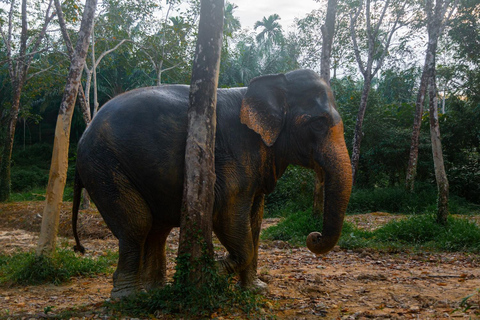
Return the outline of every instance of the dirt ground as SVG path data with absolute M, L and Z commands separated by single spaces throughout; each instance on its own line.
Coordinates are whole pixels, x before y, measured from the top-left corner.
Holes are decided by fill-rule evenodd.
M 480 295 L 477 290 L 480 286 L 480 255 L 457 253 L 410 253 L 406 252 L 388 253 L 371 250 L 350 251 L 337 248 L 325 256 L 316 256 L 303 247 L 298 248 L 281 241 L 261 241 L 259 257 L 259 276 L 269 285 L 268 302 L 263 310 L 266 315 L 275 315 L 277 319 L 316 319 L 321 317 L 328 319 L 480 319 Z M 69 283 L 58 286 L 53 285 L 0 287 L 0 318 L 27 319 L 52 317 L 71 309 L 73 319 L 109 319 L 102 305 L 109 296 L 112 285 L 111 275 L 93 278 L 73 278 Z M 43 205 L 41 201 L 0 204 L 0 254 L 34 249 L 37 242 Z M 94 209 L 82 211 L 80 218 L 80 236 L 90 256 L 102 255 L 107 250 L 116 250 L 118 244 Z M 361 228 L 372 229 L 400 216 L 383 213 L 372 213 L 346 217 Z M 70 230 L 70 204 L 63 204 L 60 228 L 60 244 L 74 245 Z M 173 231 L 168 242 L 169 276 L 173 274 L 174 262 L 178 241 L 178 230 Z M 474 295 L 468 300 L 472 306 L 467 310 L 460 306 L 460 301 L 470 295 Z M 264 219 L 264 228 L 276 223 L 279 219 Z M 242 319 L 237 314 L 217 319 Z M 43 311 L 52 306 L 52 312 L 45 315 Z

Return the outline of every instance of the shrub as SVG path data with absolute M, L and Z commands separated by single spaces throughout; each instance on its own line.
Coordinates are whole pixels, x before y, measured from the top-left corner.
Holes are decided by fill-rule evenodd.
M 74 276 L 93 276 L 100 273 L 112 273 L 112 267 L 116 262 L 118 255 L 110 252 L 107 256 L 101 256 L 96 259 L 79 257 L 72 251 L 68 249 L 59 249 L 52 258 L 46 257 L 37 258 L 34 252 L 20 253 L 10 256 L 0 255 L 0 282 L 11 282 L 26 285 L 48 283 L 59 284 L 68 280 Z
M 272 217 L 275 216 L 284 216 L 286 213 L 305 210 L 312 207 L 313 203 L 313 197 L 315 173 L 311 170 L 297 166 L 289 166 L 283 175 L 278 181 L 274 192 L 266 197 L 266 216 Z
M 45 187 L 48 182 L 48 170 L 42 169 L 34 165 L 27 167 L 12 167 L 11 174 L 11 181 L 12 191 L 17 192 L 27 191 L 32 189 L 36 187 Z
M 339 244 L 342 248 L 352 249 L 369 247 L 379 249 L 406 249 L 411 248 L 447 251 L 480 252 L 480 227 L 466 219 L 449 216 L 446 226 L 438 224 L 434 215 L 430 214 L 423 214 L 396 221 L 391 221 L 385 225 L 373 231 L 360 230 L 350 223 L 344 223 Z M 304 245 L 306 237 L 310 232 L 321 230 L 320 219 L 316 219 L 307 211 L 293 213 L 278 224 L 267 229 L 262 234 L 262 238 L 287 241 L 295 245 Z

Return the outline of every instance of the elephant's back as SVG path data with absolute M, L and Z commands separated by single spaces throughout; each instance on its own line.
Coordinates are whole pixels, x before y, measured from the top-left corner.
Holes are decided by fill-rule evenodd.
M 105 104 L 98 113 L 83 135 L 78 145 L 77 158 L 77 166 L 82 180 L 97 180 L 102 179 L 102 172 L 111 171 L 124 176 L 146 197 L 148 202 L 155 202 L 161 194 L 171 199 L 181 199 L 183 184 L 183 168 L 187 130 L 187 115 L 189 87 L 177 85 L 136 89 L 116 97 Z M 159 203 L 151 203 L 151 207 L 158 207 Z M 83 181 L 87 188 L 89 181 Z

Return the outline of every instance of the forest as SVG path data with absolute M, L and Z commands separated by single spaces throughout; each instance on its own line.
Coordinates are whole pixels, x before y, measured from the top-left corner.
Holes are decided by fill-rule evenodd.
M 367 289 L 377 306 L 361 308 L 338 302 L 352 293 L 343 292 L 328 298 L 335 307 L 324 305 L 325 292 L 313 291 L 309 284 L 326 282 L 342 291 L 335 277 L 318 280 L 318 275 L 304 271 L 301 280 L 293 271 L 304 270 L 298 264 L 317 264 L 300 249 L 311 229 L 319 229 L 318 221 L 311 218 L 316 180 L 313 172 L 297 166 L 289 166 L 273 192 L 265 197 L 265 213 L 268 229 L 262 231 L 261 254 L 275 256 L 274 261 L 288 260 L 288 251 L 292 254 L 290 268 L 269 272 L 265 258 L 259 259 L 261 279 L 274 288 L 268 301 L 257 297 L 251 298 L 247 310 L 239 297 L 230 298 L 241 311 L 216 305 L 207 311 L 210 317 L 253 314 L 252 318 L 291 318 L 293 314 L 314 318 L 320 315 L 347 319 L 394 314 L 399 317 L 416 314 L 435 317 L 454 312 L 478 316 L 480 275 L 472 270 L 479 266 L 480 161 L 480 5 L 477 0 L 364 0 L 318 0 L 309 13 L 296 18 L 292 25 L 284 26 L 274 8 L 253 25 L 243 26 L 236 14 L 237 6 L 233 0 L 225 2 L 218 88 L 246 87 L 256 77 L 308 68 L 321 75 L 330 2 L 336 2 L 333 41 L 330 50 L 329 83 L 344 125 L 345 140 L 351 160 L 354 184 L 339 245 L 351 259 L 365 259 L 365 265 L 399 265 L 406 270 L 418 261 L 420 281 L 435 279 L 442 272 L 421 273 L 435 264 L 445 264 L 445 273 L 454 272 L 452 256 L 465 263 L 465 270 L 437 284 L 440 288 L 451 289 L 448 303 L 440 310 L 435 302 L 443 293 L 427 297 L 415 292 L 403 300 L 392 293 L 389 301 L 380 303 L 381 295 L 375 288 L 375 281 L 394 281 L 391 275 L 359 273 L 354 280 Z M 0 231 L 19 229 L 38 233 L 40 226 L 34 215 L 41 215 L 49 179 L 57 120 L 73 55 L 73 46 L 81 36 L 80 29 L 86 1 L 68 0 L 61 2 L 63 25 L 53 0 L 8 0 L 0 2 L 0 212 Z M 88 125 L 107 101 L 135 88 L 173 84 L 190 84 L 200 15 L 200 0 L 102 0 L 97 5 L 70 129 L 67 179 L 61 213 L 60 236 L 72 237 L 64 224 L 71 206 L 78 142 Z M 92 260 L 109 259 L 98 271 L 75 271 L 63 279 L 47 274 L 48 282 L 61 283 L 72 277 L 89 277 L 94 273 L 111 276 L 116 253 L 98 253 L 106 248 L 114 250 L 108 230 L 95 229 L 103 223 L 92 203 L 81 215 L 88 218 L 87 227 L 79 232 L 91 240 L 101 234 L 101 241 L 93 246 Z M 0 283 L 30 285 L 29 280 L 11 278 L 17 265 L 10 261 L 13 251 L 0 253 Z M 92 307 L 95 315 L 122 313 L 141 304 L 135 301 L 128 305 Z M 182 306 L 149 305 L 141 311 L 159 318 L 158 310 L 182 315 Z M 280 280 L 303 282 L 296 289 L 310 299 L 283 290 Z M 348 260 L 336 250 L 330 259 L 340 264 Z M 46 301 L 39 302 L 45 315 L 53 312 Z M 78 259 L 61 249 L 59 259 Z M 455 290 L 469 278 L 473 281 L 457 294 Z M 317 265 L 317 272 L 330 270 L 331 266 Z M 31 312 L 8 303 L 15 312 Z M 59 306 L 62 318 L 72 310 Z M 88 316 L 88 307 L 77 311 L 83 316 Z M 292 275 L 286 280 L 281 277 L 281 271 Z M 431 254 L 440 256 L 431 262 L 427 256 Z M 28 254 L 17 261 L 32 259 Z M 8 300 L 0 295 L 0 305 Z M 109 294 L 102 291 L 100 301 Z M 10 296 L 18 295 L 15 286 Z M 355 299 L 363 293 L 355 291 Z M 176 259 L 168 252 L 170 261 Z

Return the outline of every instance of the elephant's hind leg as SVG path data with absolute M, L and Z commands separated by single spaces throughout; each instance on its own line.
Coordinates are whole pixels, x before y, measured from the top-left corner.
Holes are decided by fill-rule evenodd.
M 167 227 L 165 228 L 152 228 L 146 240 L 144 254 L 144 261 L 142 275 L 144 289 L 149 290 L 162 287 L 166 282 L 166 267 L 167 263 L 166 258 L 166 240 L 172 228 Z
M 131 185 L 126 177 L 118 173 L 111 181 L 106 176 L 102 184 L 93 189 L 92 197 L 99 210 L 108 226 L 119 240 L 119 258 L 117 268 L 113 276 L 113 288 L 111 294 L 111 298 L 121 298 L 132 294 L 142 289 L 141 273 L 144 255 L 144 247 L 147 236 L 150 231 L 152 223 L 152 215 L 149 207 L 139 192 Z

